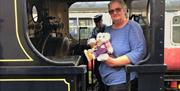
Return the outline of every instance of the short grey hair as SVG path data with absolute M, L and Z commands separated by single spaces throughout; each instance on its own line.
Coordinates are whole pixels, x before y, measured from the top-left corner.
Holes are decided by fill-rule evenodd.
M 111 0 L 109 4 L 108 5 L 108 9 L 112 3 L 117 2 L 121 5 L 122 5 L 123 10 L 124 9 L 127 9 L 127 6 L 125 2 L 123 1 L 125 0 Z
M 111 0 L 108 5 L 108 9 L 109 9 L 111 4 L 115 2 L 118 2 L 126 12 L 126 18 L 127 16 L 127 9 L 128 11 L 126 3 L 125 4 L 124 0 Z

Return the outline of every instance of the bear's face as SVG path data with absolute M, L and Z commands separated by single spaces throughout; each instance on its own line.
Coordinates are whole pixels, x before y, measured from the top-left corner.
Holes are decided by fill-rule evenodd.
M 110 40 L 110 34 L 108 33 L 98 33 L 97 36 L 96 40 L 101 43 L 104 43 Z
M 94 38 L 92 38 L 87 41 L 87 45 L 91 45 L 90 46 L 92 49 L 96 44 L 96 39 Z

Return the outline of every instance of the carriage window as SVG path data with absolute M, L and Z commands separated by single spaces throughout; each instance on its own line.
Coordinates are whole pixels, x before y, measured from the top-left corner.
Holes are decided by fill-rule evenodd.
M 79 18 L 79 25 L 82 26 L 92 26 L 93 24 L 92 18 Z
M 69 21 L 69 26 L 70 24 L 69 28 L 69 32 L 71 36 L 75 39 L 78 39 L 78 28 L 77 24 L 78 26 L 77 19 L 78 18 L 70 18 Z
M 180 24 L 180 16 L 174 16 L 173 19 L 173 24 Z
M 130 9 L 129 12 L 130 19 L 135 21 L 139 23 L 143 28 L 144 31 L 144 26 L 147 26 L 150 22 L 150 6 L 148 0 L 134 0 L 133 2 L 132 0 L 131 7 L 128 9 Z M 138 4 L 141 3 L 141 5 Z
M 93 25 L 93 19 L 91 18 L 79 18 L 79 27 L 80 35 L 80 39 L 87 39 L 91 36 L 91 32 L 94 26 Z
M 87 39 L 91 36 L 91 32 L 94 26 L 93 23 L 93 19 L 91 18 L 69 18 L 69 26 L 70 24 L 69 29 L 70 34 L 74 39 L 78 40 L 79 39 Z
M 172 26 L 173 36 L 172 35 L 173 38 L 173 42 L 176 43 L 180 43 L 180 16 L 174 16 L 173 19 L 172 24 L 173 22 Z
M 69 20 L 69 24 L 72 26 L 77 26 L 77 18 L 70 18 Z

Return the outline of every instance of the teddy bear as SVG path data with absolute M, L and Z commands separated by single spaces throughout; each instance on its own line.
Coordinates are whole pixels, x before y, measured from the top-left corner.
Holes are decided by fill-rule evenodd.
M 113 49 L 110 42 L 110 34 L 108 33 L 98 33 L 97 36 L 96 40 L 95 38 L 93 38 L 89 39 L 87 43 L 89 46 L 90 44 L 91 49 L 85 50 L 84 49 L 84 53 L 88 61 L 91 61 L 97 59 L 97 61 L 106 61 L 108 59 L 109 55 L 113 53 Z

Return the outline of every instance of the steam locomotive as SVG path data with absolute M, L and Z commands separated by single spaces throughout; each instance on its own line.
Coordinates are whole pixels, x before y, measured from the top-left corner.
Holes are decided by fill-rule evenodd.
M 87 48 L 86 44 L 87 38 L 86 32 L 92 30 L 86 26 L 80 26 L 75 28 L 79 30 L 76 39 L 69 33 L 72 28 L 69 22 L 69 9 L 72 4 L 76 2 L 91 2 L 88 0 L 0 0 L 0 66 L 0 89 L 3 91 L 10 91 L 14 90 L 19 91 L 37 91 L 41 90 L 50 91 L 88 91 L 88 78 L 87 76 L 88 70 L 86 66 L 83 62 L 86 60 L 82 58 L 83 51 L 86 47 Z M 130 84 L 129 77 L 131 71 L 136 71 L 139 77 L 138 80 L 138 91 L 158 91 L 163 90 L 168 91 L 173 89 L 178 90 L 177 86 L 173 88 L 174 81 L 178 86 L 179 76 L 179 72 L 180 66 L 178 65 L 179 61 L 179 57 L 175 55 L 179 53 L 179 31 L 178 33 L 179 25 L 179 8 L 176 8 L 176 14 L 167 18 L 165 15 L 165 0 L 125 0 L 128 6 L 128 11 L 129 17 L 133 15 L 142 14 L 137 18 L 141 17 L 142 21 L 139 21 L 143 28 L 147 43 L 148 47 L 148 51 L 147 55 L 145 59 L 140 61 L 139 65 L 129 65 L 125 67 L 127 74 L 127 79 L 128 85 Z M 168 55 L 173 53 L 167 53 L 175 50 L 176 54 Z M 102 1 L 100 0 L 90 0 L 95 2 Z M 168 36 L 172 39 L 173 43 L 169 40 Z M 166 23 L 168 19 L 170 19 L 170 23 Z M 169 28 L 173 32 L 168 33 Z M 169 24 L 173 25 L 167 28 Z M 173 45 L 174 49 L 170 50 Z M 177 58 L 173 60 L 170 58 L 174 58 L 177 57 Z M 137 5 L 141 3 L 143 5 Z

